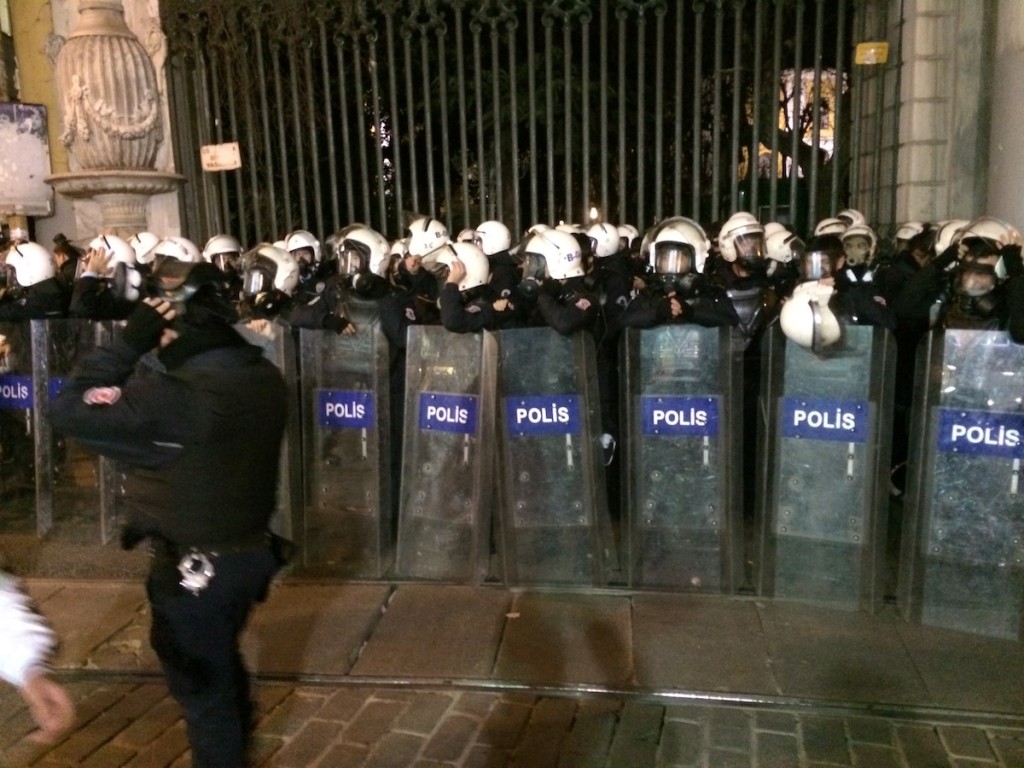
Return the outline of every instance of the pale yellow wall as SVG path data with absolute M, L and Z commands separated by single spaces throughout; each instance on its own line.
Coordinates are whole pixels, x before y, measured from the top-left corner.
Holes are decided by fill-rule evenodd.
M 49 144 L 52 172 L 56 173 L 69 171 L 67 153 L 59 138 L 60 128 L 60 111 L 56 96 L 53 67 L 46 53 L 47 40 L 53 32 L 52 13 L 52 2 L 48 0 L 10 0 L 11 21 L 18 72 L 20 102 L 42 104 L 47 107 Z

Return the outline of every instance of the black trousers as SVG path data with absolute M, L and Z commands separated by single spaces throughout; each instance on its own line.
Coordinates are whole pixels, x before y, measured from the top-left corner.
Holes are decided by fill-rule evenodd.
M 254 604 L 263 600 L 277 564 L 269 548 L 222 554 L 212 559 L 216 573 L 206 588 L 195 596 L 180 586 L 176 559 L 161 554 L 154 559 L 147 586 L 152 614 L 150 642 L 160 660 L 169 690 L 183 709 L 195 768 L 239 768 L 244 767 L 253 711 L 249 679 L 239 649 L 239 638 Z

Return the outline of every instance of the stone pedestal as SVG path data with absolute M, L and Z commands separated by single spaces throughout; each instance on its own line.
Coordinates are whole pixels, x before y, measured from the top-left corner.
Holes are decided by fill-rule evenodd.
M 101 231 L 127 237 L 147 229 L 147 208 L 150 196 L 176 191 L 185 178 L 179 174 L 157 171 L 135 170 L 110 170 L 106 171 L 81 171 L 54 175 L 45 179 L 58 193 L 75 200 L 90 199 L 100 204 Z

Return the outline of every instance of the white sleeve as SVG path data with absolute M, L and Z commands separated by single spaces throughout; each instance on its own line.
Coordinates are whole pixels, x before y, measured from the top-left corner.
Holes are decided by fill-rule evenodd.
M 15 579 L 6 574 L 0 573 L 0 679 L 18 687 L 22 687 L 29 672 L 35 668 L 45 667 L 48 657 L 55 645 L 55 637 L 40 615 L 31 608 L 28 596 L 23 592 Z

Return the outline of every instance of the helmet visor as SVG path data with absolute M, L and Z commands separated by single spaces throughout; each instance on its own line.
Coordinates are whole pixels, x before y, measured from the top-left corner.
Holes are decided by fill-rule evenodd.
M 522 274 L 523 278 L 529 278 L 540 279 L 545 277 L 546 273 L 546 257 L 542 254 L 535 252 L 525 252 L 521 265 Z
M 226 252 L 218 253 L 212 255 L 210 260 L 222 273 L 237 273 L 241 262 L 241 255 L 237 252 L 230 251 Z
M 338 265 L 338 274 L 345 275 L 353 275 L 367 270 L 369 258 L 369 249 L 362 243 L 352 240 L 344 240 L 335 250 L 335 255 Z
M 695 251 L 692 245 L 679 242 L 662 242 L 654 244 L 654 254 L 653 265 L 657 274 L 675 274 L 680 275 L 689 273 L 693 269 Z
M 277 271 L 277 264 L 271 259 L 262 255 L 256 255 L 247 268 L 243 277 L 243 293 L 248 296 L 255 296 L 273 289 Z
M 752 264 L 764 259 L 765 255 L 765 243 L 764 236 L 762 231 L 742 233 L 735 236 L 734 241 L 734 245 L 738 260 L 743 263 L 748 264 Z
M 806 281 L 823 279 L 834 275 L 834 265 L 835 261 L 832 255 L 825 251 L 811 251 L 801 255 L 800 260 L 800 269 L 801 277 Z

